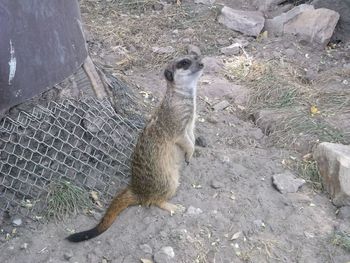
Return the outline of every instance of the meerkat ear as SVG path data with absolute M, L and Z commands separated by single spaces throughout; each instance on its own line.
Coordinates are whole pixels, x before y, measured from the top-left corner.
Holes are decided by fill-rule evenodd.
M 172 82 L 174 80 L 173 75 L 173 74 L 170 70 L 166 69 L 164 72 L 164 75 L 167 80 L 168 81 Z

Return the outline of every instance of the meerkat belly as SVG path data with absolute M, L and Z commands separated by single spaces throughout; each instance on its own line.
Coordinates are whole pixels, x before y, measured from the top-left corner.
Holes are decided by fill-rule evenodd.
M 139 156 L 135 156 L 132 167 L 132 176 L 131 185 L 133 192 L 139 196 L 143 203 L 153 202 L 151 200 L 158 200 L 167 199 L 174 195 L 178 186 L 179 174 L 179 168 L 184 157 L 182 152 L 177 145 L 167 142 L 163 144 L 159 143 L 152 149 L 146 149 Z

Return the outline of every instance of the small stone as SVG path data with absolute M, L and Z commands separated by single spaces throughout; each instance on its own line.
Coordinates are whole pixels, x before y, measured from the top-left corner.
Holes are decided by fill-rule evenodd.
M 295 175 L 288 171 L 284 173 L 280 174 L 276 174 L 272 176 L 273 185 L 275 186 L 277 190 L 281 192 L 282 194 L 287 193 L 293 193 L 297 192 L 300 187 L 304 184 L 305 184 L 305 180 L 304 179 L 296 178 Z
M 28 243 L 23 243 L 20 247 L 20 249 L 25 250 L 28 248 Z
M 263 28 L 265 20 L 261 12 L 253 11 L 249 11 L 237 10 L 224 6 L 221 11 L 221 13 L 218 18 L 218 22 L 233 30 L 238 31 L 246 35 L 251 36 L 258 36 Z
M 141 246 L 140 244 L 140 249 L 147 254 L 152 254 L 153 252 L 152 248 L 147 244 L 142 244 Z
M 175 254 L 173 248 L 169 246 L 161 248 L 154 256 L 154 259 L 155 263 L 166 263 L 175 262 L 171 260 L 175 257 Z
M 221 156 L 220 159 L 222 163 L 229 163 L 230 162 L 230 158 L 227 156 Z
M 219 58 L 213 57 L 204 57 L 202 60 L 203 64 L 205 65 L 204 69 L 204 73 L 210 74 L 214 74 L 219 73 L 222 71 L 223 71 L 224 66 L 223 62 Z
M 236 43 L 233 44 L 229 46 L 225 47 L 224 47 L 220 49 L 221 53 L 222 53 L 228 56 L 236 55 L 240 53 L 240 46 L 241 48 L 240 44 Z
M 16 227 L 18 227 L 22 225 L 22 223 L 23 223 L 21 218 L 16 218 L 12 220 L 12 225 Z
M 195 141 L 195 145 L 202 147 L 207 147 L 208 145 L 206 139 L 202 136 L 198 136 Z
M 73 256 L 73 251 L 71 250 L 67 251 L 66 251 L 63 256 L 66 261 L 69 261 Z
M 223 110 L 231 105 L 230 104 L 228 101 L 224 100 L 220 102 L 215 104 L 212 108 L 214 109 L 212 110 L 218 111 Z
M 221 182 L 214 179 L 213 181 L 212 179 L 210 186 L 215 189 L 225 188 L 224 187 L 225 185 Z
M 199 208 L 196 208 L 192 206 L 189 206 L 186 212 L 186 215 L 198 215 L 202 213 L 204 212 Z

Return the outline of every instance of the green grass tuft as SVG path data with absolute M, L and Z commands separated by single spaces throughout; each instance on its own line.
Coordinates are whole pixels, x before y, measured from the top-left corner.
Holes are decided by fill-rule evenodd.
M 91 207 L 92 203 L 89 198 L 88 193 L 81 188 L 67 181 L 58 181 L 51 184 L 49 192 L 47 207 L 45 214 L 45 217 L 48 219 L 61 220 L 68 216 L 77 214 L 77 212 Z
M 341 247 L 346 250 L 350 252 L 350 235 L 342 232 L 339 232 L 335 233 L 332 239 L 332 243 L 337 246 Z

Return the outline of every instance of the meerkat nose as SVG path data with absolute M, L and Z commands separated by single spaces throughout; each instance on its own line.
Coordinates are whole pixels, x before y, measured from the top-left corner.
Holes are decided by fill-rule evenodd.
M 199 62 L 198 65 L 201 69 L 202 68 L 204 67 L 204 64 L 201 62 Z

